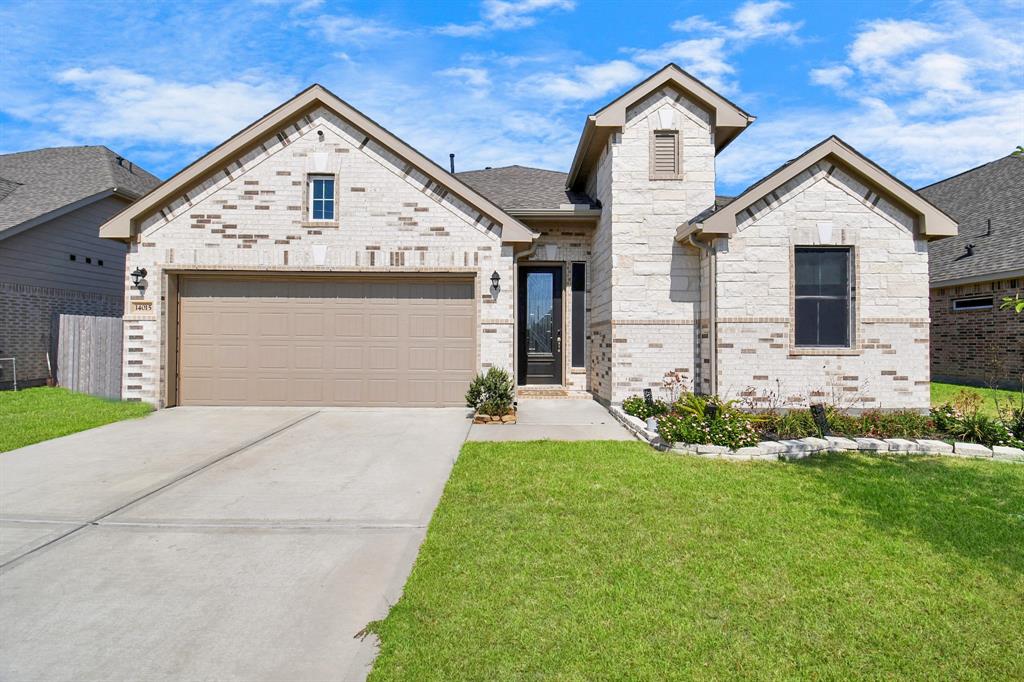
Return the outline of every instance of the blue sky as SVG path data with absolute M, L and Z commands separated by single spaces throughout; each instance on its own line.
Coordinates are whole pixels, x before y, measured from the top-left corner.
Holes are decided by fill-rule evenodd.
M 674 60 L 759 119 L 718 158 L 719 192 L 735 192 L 827 136 L 836 133 L 913 186 L 926 184 L 1007 154 L 1024 139 L 1024 0 L 981 2 L 764 1 L 738 2 L 612 2 L 608 0 L 484 0 L 469 2 L 270 0 L 148 2 L 0 1 L 0 152 L 69 144 L 104 144 L 165 178 L 314 81 L 324 85 L 444 166 L 453 151 L 460 170 L 513 163 L 567 170 L 585 117 L 665 63 Z

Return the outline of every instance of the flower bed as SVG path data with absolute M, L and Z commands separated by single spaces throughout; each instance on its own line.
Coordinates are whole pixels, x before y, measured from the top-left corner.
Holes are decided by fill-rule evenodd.
M 934 409 L 927 415 L 907 410 L 885 412 L 873 410 L 854 415 L 832 407 L 826 407 L 828 435 L 823 434 L 809 409 L 757 413 L 739 408 L 734 402 L 713 397 L 685 394 L 670 404 L 659 401 L 649 403 L 637 395 L 625 400 L 621 408 L 613 408 L 612 413 L 637 435 L 662 448 L 702 455 L 744 459 L 799 458 L 820 450 L 863 450 L 989 457 L 1011 461 L 1024 460 L 1024 393 L 1020 405 L 1003 406 L 998 419 L 979 413 L 977 401 L 965 392 L 951 403 Z M 657 432 L 651 431 L 645 421 L 652 416 L 657 420 Z

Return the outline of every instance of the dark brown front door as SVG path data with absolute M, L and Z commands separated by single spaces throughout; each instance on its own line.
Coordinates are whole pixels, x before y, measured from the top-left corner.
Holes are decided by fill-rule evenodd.
M 558 267 L 521 267 L 519 271 L 518 316 L 519 384 L 562 384 L 562 269 Z

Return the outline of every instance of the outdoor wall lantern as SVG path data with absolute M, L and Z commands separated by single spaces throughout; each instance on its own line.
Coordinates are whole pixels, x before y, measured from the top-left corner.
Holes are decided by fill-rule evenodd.
M 130 274 L 134 286 L 141 292 L 143 291 L 145 278 L 148 274 L 146 268 L 137 268 Z
M 494 271 L 491 276 L 491 284 L 492 292 L 495 296 L 500 290 L 500 276 L 498 272 Z

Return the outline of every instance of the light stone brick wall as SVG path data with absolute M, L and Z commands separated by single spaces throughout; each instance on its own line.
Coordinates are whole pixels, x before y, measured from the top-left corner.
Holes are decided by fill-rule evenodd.
M 753 206 L 753 217 L 746 216 L 731 239 L 716 239 L 718 350 L 717 366 L 718 394 L 733 398 L 743 396 L 766 405 L 769 400 L 780 400 L 789 405 L 806 405 L 808 401 L 832 402 L 848 408 L 929 408 L 929 304 L 927 245 L 915 228 L 914 219 L 838 168 L 829 174 L 829 164 L 817 164 Z M 849 351 L 799 349 L 793 346 L 792 258 L 794 246 L 840 245 L 853 246 L 855 299 L 853 343 Z
M 612 145 L 608 144 L 602 152 L 595 167 L 588 177 L 586 189 L 588 196 L 602 204 L 602 211 L 592 234 L 592 258 L 588 276 L 590 284 L 590 301 L 588 321 L 589 344 L 588 349 L 588 377 L 590 390 L 599 400 L 610 402 L 612 398 L 612 336 L 611 332 L 613 243 L 612 238 L 612 174 L 613 168 Z
M 161 405 L 165 391 L 164 363 L 168 330 L 166 317 L 168 273 L 193 271 L 356 272 L 430 272 L 475 273 L 477 282 L 480 368 L 495 366 L 513 370 L 513 248 L 500 245 L 500 227 L 387 149 L 326 109 L 317 109 L 212 178 L 144 221 L 142 234 L 131 245 L 126 271 L 126 300 L 143 299 L 154 302 L 154 315 L 126 315 L 124 397 Z M 336 173 L 338 220 L 333 225 L 307 222 L 307 174 Z M 131 285 L 129 273 L 137 267 L 148 269 L 148 287 L 142 296 Z M 492 298 L 489 277 L 496 270 L 501 278 L 501 291 Z
M 658 393 L 668 372 L 680 372 L 686 376 L 691 389 L 698 358 L 697 324 L 700 304 L 699 252 L 675 241 L 676 228 L 714 203 L 715 153 L 710 115 L 680 94 L 666 89 L 653 94 L 628 109 L 623 132 L 614 136 L 610 148 L 613 181 L 610 194 L 611 232 L 612 248 L 611 293 L 611 402 L 617 402 L 650 386 Z M 652 180 L 650 164 L 651 135 L 655 129 L 678 129 L 682 171 L 680 179 Z

